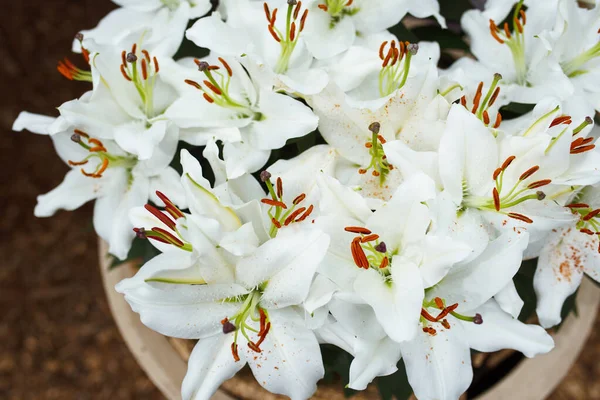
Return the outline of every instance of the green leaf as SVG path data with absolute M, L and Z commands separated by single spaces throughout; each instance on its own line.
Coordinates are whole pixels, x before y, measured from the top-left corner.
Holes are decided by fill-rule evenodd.
M 352 360 L 352 356 L 346 352 L 332 345 L 322 345 L 321 348 L 325 371 L 324 381 L 327 383 L 334 383 L 338 381 L 341 383 L 345 397 L 350 397 L 354 395 L 358 392 L 346 387 L 349 382 L 349 371 Z
M 533 110 L 535 104 L 511 103 L 501 108 L 500 107 L 500 112 L 504 120 L 514 119 Z
M 408 380 L 403 360 L 400 360 L 397 365 L 398 369 L 394 374 L 382 377 L 378 377 L 375 381 L 379 389 L 380 395 L 383 400 L 390 400 L 394 397 L 398 400 L 404 400 L 409 398 L 413 392 Z
M 473 8 L 469 0 L 445 0 L 440 2 L 440 12 L 448 21 L 452 21 L 459 22 L 462 15 L 466 11 Z

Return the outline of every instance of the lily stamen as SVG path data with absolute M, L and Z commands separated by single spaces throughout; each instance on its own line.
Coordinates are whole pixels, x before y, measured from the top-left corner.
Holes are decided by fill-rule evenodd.
M 381 44 L 379 51 L 379 55 L 382 62 L 382 66 L 379 75 L 379 90 L 382 97 L 387 96 L 400 89 L 404 86 L 408 78 L 412 57 L 418 53 L 418 44 L 407 42 L 399 42 L 398 45 L 394 39 L 390 42 L 386 41 Z M 386 54 L 385 50 L 389 42 L 389 48 Z
M 512 20 L 512 34 L 507 21 L 503 24 L 502 29 L 498 27 L 493 19 L 489 19 L 489 28 L 491 36 L 501 45 L 506 44 L 511 51 L 517 74 L 517 82 L 521 85 L 526 85 L 527 69 L 525 55 L 524 28 L 527 22 L 525 11 L 522 8 L 523 4 L 523 0 L 517 4 Z

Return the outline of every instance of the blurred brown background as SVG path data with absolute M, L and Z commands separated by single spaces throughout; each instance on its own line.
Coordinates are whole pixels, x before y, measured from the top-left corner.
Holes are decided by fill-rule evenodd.
M 15 134 L 10 128 L 19 111 L 23 110 L 55 116 L 57 106 L 80 95 L 89 88 L 87 84 L 68 81 L 56 72 L 56 61 L 67 55 L 79 63 L 78 55 L 69 55 L 72 38 L 81 29 L 94 26 L 114 5 L 108 0 L 34 0 L 15 2 L 3 0 L 0 18 L 0 183 L 0 305 L 0 399 L 161 399 L 161 395 L 138 366 L 125 345 L 113 321 L 105 299 L 97 263 L 96 240 L 91 224 L 92 207 L 88 205 L 74 212 L 62 212 L 50 219 L 36 219 L 33 214 L 36 195 L 47 192 L 60 182 L 67 168 L 56 155 L 48 138 L 24 132 Z M 552 399 L 600 399 L 600 321 L 596 321 L 596 330 L 567 378 L 553 394 Z

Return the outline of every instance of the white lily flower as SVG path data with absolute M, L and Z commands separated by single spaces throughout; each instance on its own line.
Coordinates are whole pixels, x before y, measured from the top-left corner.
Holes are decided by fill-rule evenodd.
M 311 17 L 307 19 L 304 37 L 309 51 L 318 59 L 325 59 L 339 54 L 347 50 L 352 46 L 359 35 L 366 35 L 381 32 L 397 24 L 408 12 L 415 13 L 422 19 L 434 15 L 440 24 L 445 28 L 445 20 L 439 13 L 439 5 L 437 0 L 423 2 L 409 1 L 385 0 L 376 2 L 365 0 L 312 0 L 309 7 Z
M 469 10 L 462 16 L 461 23 L 471 40 L 471 49 L 481 65 L 487 69 L 489 74 L 500 73 L 502 77 L 501 84 L 506 88 L 505 92 L 512 102 L 535 104 L 547 96 L 555 96 L 564 101 L 574 94 L 573 84 L 558 63 L 547 55 L 549 49 L 546 41 L 539 37 L 542 32 L 553 25 L 557 9 L 546 2 L 530 1 L 527 13 L 522 9 L 523 2 L 512 1 L 518 4 L 509 21 L 499 28 L 493 18 L 503 19 L 505 15 L 501 16 L 494 4 L 490 4 L 490 11 Z M 479 68 L 476 64 L 465 61 L 460 66 L 467 70 L 467 76 L 474 70 L 476 76 Z M 507 14 L 511 7 L 502 6 L 502 10 Z
M 213 189 L 203 177 L 200 165 L 186 152 L 182 152 L 183 175 L 181 179 L 187 193 L 191 215 L 185 214 L 169 203 L 165 212 L 146 207 L 151 215 L 142 216 L 138 211 L 131 214 L 136 223 L 159 223 L 151 229 L 137 229 L 138 233 L 163 245 L 174 245 L 174 250 L 166 252 L 147 263 L 134 277 L 121 282 L 116 286 L 147 326 L 165 335 L 199 340 L 189 360 L 188 372 L 183 382 L 182 395 L 183 399 L 209 399 L 223 381 L 230 378 L 247 363 L 262 386 L 274 393 L 287 395 L 293 399 L 307 399 L 316 389 L 316 383 L 324 374 L 320 351 L 316 337 L 307 327 L 295 307 L 301 305 L 308 294 L 313 276 L 329 245 L 329 237 L 301 218 L 308 213 L 301 209 L 293 209 L 305 199 L 296 197 L 290 210 L 284 202 L 281 179 L 273 187 L 266 172 L 263 177 L 274 197 L 262 200 L 264 208 L 260 207 L 257 199 L 239 206 L 228 205 L 225 199 L 230 190 L 228 181 Z M 268 233 L 263 221 L 269 221 L 270 228 Z M 267 218 L 259 217 L 263 211 Z
M 182 42 L 188 20 L 198 18 L 209 12 L 211 8 L 210 0 L 112 0 L 121 7 L 111 12 L 101 20 L 97 27 L 80 32 L 84 36 L 83 43 L 77 40 L 73 43 L 73 51 L 81 52 L 83 47 L 97 51 L 99 47 L 110 46 L 123 47 L 133 42 L 137 42 L 143 38 L 145 47 L 154 53 L 169 57 L 174 55 Z
M 94 211 L 94 226 L 98 235 L 109 243 L 109 252 L 120 259 L 125 259 L 135 236 L 127 217 L 130 209 L 144 204 L 150 199 L 160 205 L 162 200 L 153 195 L 157 190 L 171 192 L 178 205 L 185 207 L 186 201 L 175 170 L 169 166 L 177 147 L 177 127 L 169 125 L 151 158 L 147 160 L 140 160 L 133 154 L 128 153 L 121 149 L 115 141 L 108 139 L 100 139 L 80 130 L 69 127 L 51 136 L 55 149 L 63 161 L 72 167 L 61 184 L 47 194 L 39 196 L 34 212 L 37 217 L 49 217 L 60 209 L 73 210 L 91 200 L 96 200 Z M 64 120 L 24 113 L 14 122 L 13 130 L 27 129 L 40 134 L 48 134 L 59 125 L 64 125 Z
M 271 150 L 283 147 L 289 139 L 301 137 L 317 129 L 318 119 L 307 106 L 288 96 L 273 91 L 271 86 L 265 86 L 251 76 L 235 58 L 212 57 L 204 61 L 196 60 L 195 69 L 186 68 L 176 64 L 168 66 L 169 80 L 179 80 L 179 90 L 183 95 L 165 112 L 164 116 L 189 132 L 184 139 L 198 145 L 204 145 L 208 137 L 223 141 L 227 174 L 228 178 L 236 178 L 248 172 L 255 172 L 267 162 Z
M 256 65 L 270 85 L 302 95 L 310 95 L 318 93 L 327 85 L 328 77 L 326 71 L 314 67 L 314 59 L 306 48 L 303 37 L 306 21 L 310 16 L 307 8 L 303 8 L 302 2 L 289 2 L 282 0 L 273 0 L 262 3 L 245 0 L 231 0 L 223 2 L 227 13 L 227 20 L 223 22 L 221 13 L 215 12 L 209 17 L 198 20 L 186 33 L 186 37 L 201 47 L 205 47 L 218 54 L 236 57 L 243 55 Z
M 600 230 L 598 223 L 598 218 L 600 203 L 599 188 L 595 186 L 588 186 L 567 206 L 579 217 L 577 222 L 567 227 L 552 231 L 544 239 L 543 246 L 540 253 L 534 280 L 534 286 L 537 296 L 537 313 L 542 326 L 549 328 L 561 322 L 561 312 L 565 299 L 577 290 L 585 274 L 596 281 L 600 281 L 600 243 L 598 237 Z
M 389 337 L 398 342 L 409 340 L 416 334 L 425 289 L 438 283 L 455 263 L 469 256 L 471 248 L 446 236 L 437 235 L 435 229 L 429 232 L 431 221 L 430 210 L 424 203 L 436 197 L 434 183 L 423 174 L 414 176 L 399 186 L 389 202 L 385 203 L 373 213 L 365 199 L 351 189 L 343 186 L 335 179 L 322 174 L 318 178 L 321 195 L 320 209 L 323 217 L 317 219 L 315 223 L 332 237 L 331 246 L 318 272 L 337 284 L 342 291 L 354 293 L 373 309 L 378 320 Z

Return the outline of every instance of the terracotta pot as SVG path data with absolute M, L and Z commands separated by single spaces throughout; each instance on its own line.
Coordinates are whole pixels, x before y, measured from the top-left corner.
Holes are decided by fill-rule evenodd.
M 562 380 L 575 361 L 592 329 L 600 300 L 600 292 L 591 281 L 586 278 L 582 283 L 577 299 L 579 317 L 570 315 L 561 328 L 554 336 L 556 347 L 550 353 L 531 359 L 523 359 L 504 379 L 476 398 L 480 400 L 511 400 L 515 398 L 522 400 L 541 400 L 546 398 Z M 126 264 L 109 271 L 111 259 L 107 254 L 107 246 L 100 240 L 99 245 L 100 267 L 107 296 L 112 313 L 122 336 L 141 367 L 145 370 L 149 377 L 169 400 L 180 399 L 180 387 L 187 368 L 187 361 L 193 342 L 167 338 L 147 328 L 140 322 L 139 315 L 133 312 L 122 296 L 114 290 L 114 286 L 123 279 L 132 276 L 135 272 L 134 266 Z M 286 398 L 268 393 L 257 384 L 249 373 L 243 373 L 224 383 L 219 391 L 213 396 L 212 400 L 232 400 L 236 399 L 263 400 Z M 334 400 L 345 399 L 338 386 L 322 385 L 312 399 Z M 379 399 L 376 388 L 370 386 L 367 390 L 351 398 L 356 400 Z

